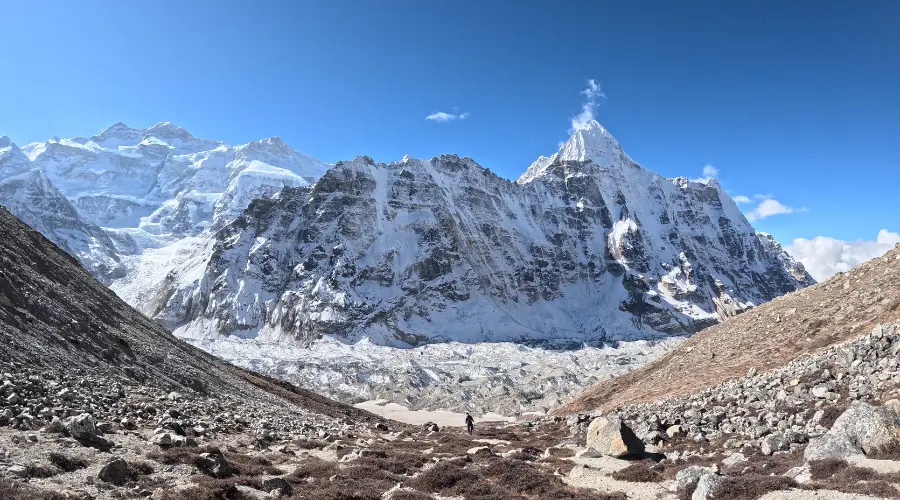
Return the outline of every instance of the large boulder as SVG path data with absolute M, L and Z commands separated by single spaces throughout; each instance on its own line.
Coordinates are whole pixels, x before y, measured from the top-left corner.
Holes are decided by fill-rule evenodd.
M 71 417 L 68 422 L 67 427 L 70 434 L 75 439 L 83 441 L 91 441 L 97 438 L 98 432 L 96 424 L 96 421 L 92 415 L 84 413 L 77 416 Z
M 626 424 L 618 416 L 610 414 L 601 416 L 593 420 L 588 427 L 586 439 L 586 445 L 601 454 L 618 458 L 631 455 L 638 455 L 644 452 L 644 444 Z
M 689 466 L 677 472 L 675 479 L 678 491 L 690 491 L 696 486 L 701 477 L 710 474 L 717 474 L 712 468 L 699 466 Z
M 126 462 L 120 458 L 115 458 L 103 467 L 98 474 L 99 479 L 105 482 L 120 486 L 126 482 L 128 474 L 128 466 Z
M 831 429 L 823 436 L 811 439 L 805 451 L 806 460 L 816 460 L 829 458 L 838 459 L 843 459 L 853 455 L 870 453 L 880 447 L 894 443 L 900 442 L 900 416 L 890 407 L 880 407 L 859 401 L 854 401 L 852 405 L 835 421 Z
M 704 474 L 699 479 L 690 500 L 709 500 L 716 498 L 717 494 L 721 488 L 722 484 L 726 481 L 725 477 L 714 474 Z

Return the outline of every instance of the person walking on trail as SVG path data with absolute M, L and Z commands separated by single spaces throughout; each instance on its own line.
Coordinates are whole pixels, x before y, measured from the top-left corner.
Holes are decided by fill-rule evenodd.
M 472 436 L 474 429 L 474 420 L 470 413 L 468 412 L 467 412 L 465 420 L 468 433 Z

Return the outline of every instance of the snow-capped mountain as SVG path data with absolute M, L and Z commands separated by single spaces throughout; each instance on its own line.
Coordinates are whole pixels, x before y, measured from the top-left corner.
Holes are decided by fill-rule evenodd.
M 227 220 L 243 211 L 251 199 L 272 194 L 284 187 L 305 185 L 321 176 L 329 165 L 294 150 L 279 138 L 272 138 L 235 147 L 220 142 L 197 138 L 185 130 L 170 123 L 160 123 L 146 129 L 136 129 L 118 123 L 91 138 L 56 139 L 27 145 L 24 150 L 34 165 L 43 170 L 64 195 L 70 199 L 81 214 L 96 224 L 108 228 L 141 228 L 153 234 L 172 234 L 179 237 L 197 234 L 213 225 L 214 220 Z
M 6 136 L 0 138 L 0 204 L 6 207 L 17 217 L 44 235 L 54 243 L 79 260 L 85 268 L 104 283 L 109 284 L 112 279 L 121 278 L 125 273 L 110 237 L 99 227 L 82 217 L 65 196 L 56 188 L 43 171 L 35 167 L 23 152 Z
M 634 163 L 605 128 L 593 121 L 573 135 L 552 157 L 541 157 L 514 183 L 499 177 L 468 158 L 447 155 L 429 160 L 406 159 L 383 165 L 365 156 L 333 166 L 313 185 L 288 188 L 270 198 L 257 200 L 236 220 L 215 233 L 207 258 L 187 251 L 181 265 L 160 279 L 138 307 L 183 335 L 195 338 L 234 334 L 270 341 L 299 340 L 307 343 L 327 334 L 347 342 L 366 337 L 388 345 L 413 345 L 437 341 L 546 341 L 636 338 L 689 333 L 814 281 L 768 236 L 759 236 L 717 182 L 695 183 L 683 178 L 667 179 Z

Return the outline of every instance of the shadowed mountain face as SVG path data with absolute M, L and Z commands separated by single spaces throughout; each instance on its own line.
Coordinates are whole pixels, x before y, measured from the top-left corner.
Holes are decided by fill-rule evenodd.
M 106 375 L 156 387 L 212 394 L 241 395 L 256 401 L 264 400 L 330 415 L 368 415 L 363 412 L 331 401 L 306 391 L 236 368 L 178 340 L 162 327 L 133 309 L 92 277 L 68 254 L 0 207 L 0 313 L 0 371 L 16 373 L 24 369 L 52 372 L 85 370 L 94 375 Z

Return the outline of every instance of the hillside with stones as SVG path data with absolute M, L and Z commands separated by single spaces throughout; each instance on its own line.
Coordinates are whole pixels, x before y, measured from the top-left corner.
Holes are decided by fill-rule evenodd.
M 760 373 L 780 367 L 800 356 L 817 352 L 832 345 L 855 338 L 878 324 L 888 324 L 900 318 L 900 249 L 894 249 L 883 256 L 862 264 L 823 283 L 792 293 L 700 332 L 674 350 L 647 365 L 616 378 L 600 383 L 557 411 L 567 413 L 597 409 L 608 409 L 627 404 L 643 403 L 692 393 L 747 374 L 750 370 Z

